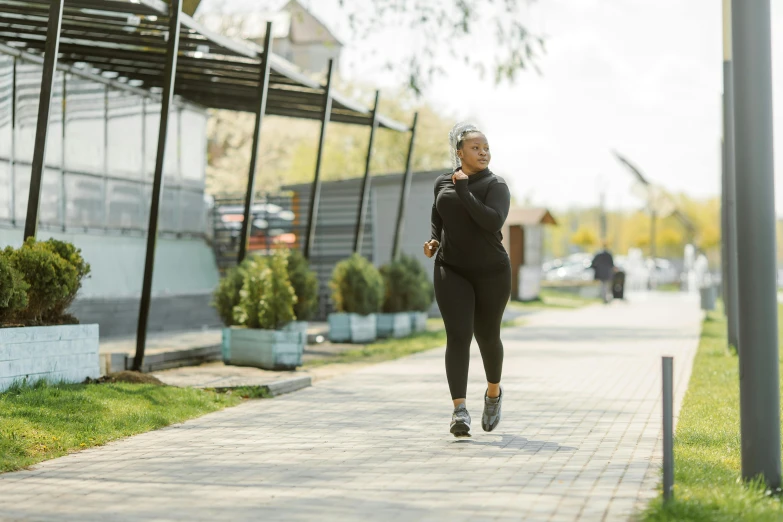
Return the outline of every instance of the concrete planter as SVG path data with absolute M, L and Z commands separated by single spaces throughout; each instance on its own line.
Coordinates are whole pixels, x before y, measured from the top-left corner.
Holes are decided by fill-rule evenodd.
M 377 315 L 375 314 L 364 316 L 358 314 L 338 313 L 334 313 L 328 315 L 329 329 L 329 340 L 332 342 L 365 343 L 374 342 L 377 338 Z
M 302 341 L 305 346 L 307 343 L 309 322 L 305 321 L 293 321 L 284 327 L 283 330 L 285 331 L 298 332 L 302 337 Z
M 411 331 L 415 333 L 423 332 L 427 330 L 427 326 L 428 312 L 409 312 L 410 321 L 411 325 Z
M 34 382 L 42 379 L 52 382 L 82 382 L 87 378 L 100 378 L 99 343 L 99 327 L 95 324 L 89 325 L 67 325 L 0 329 L 0 391 L 4 391 L 16 381 Z
M 380 338 L 401 338 L 410 335 L 411 331 L 411 317 L 409 312 L 404 312 L 400 313 L 382 313 L 377 315 L 377 336 Z
M 268 370 L 292 370 L 301 365 L 305 339 L 301 332 L 294 329 L 274 330 L 252 329 L 237 327 L 223 328 L 222 345 L 222 355 L 224 363 L 232 365 L 257 367 Z

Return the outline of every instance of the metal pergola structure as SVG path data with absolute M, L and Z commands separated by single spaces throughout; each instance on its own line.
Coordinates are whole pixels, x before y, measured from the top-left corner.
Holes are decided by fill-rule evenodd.
M 181 11 L 182 0 L 171 0 L 170 4 L 159 0 L 0 0 L 0 52 L 43 66 L 25 233 L 25 238 L 36 236 L 48 129 L 55 72 L 59 70 L 160 101 L 161 109 L 138 328 L 134 369 L 139 370 L 143 362 L 150 303 L 170 104 L 175 96 L 204 107 L 255 113 L 255 123 L 239 257 L 240 263 L 245 255 L 250 230 L 260 132 L 263 116 L 272 115 L 321 121 L 321 131 L 304 249 L 307 256 L 314 239 L 321 179 L 320 174 L 327 127 L 330 121 L 372 127 L 365 178 L 368 185 L 374 132 L 377 127 L 415 134 L 415 125 L 411 128 L 378 113 L 377 104 L 371 109 L 333 91 L 331 62 L 325 85 L 297 71 L 296 67 L 271 52 L 271 24 L 267 25 L 264 47 L 248 42 L 238 42 L 209 31 Z M 357 223 L 363 220 L 369 194 L 369 185 L 362 193 Z M 411 138 L 407 170 L 411 169 L 413 142 Z

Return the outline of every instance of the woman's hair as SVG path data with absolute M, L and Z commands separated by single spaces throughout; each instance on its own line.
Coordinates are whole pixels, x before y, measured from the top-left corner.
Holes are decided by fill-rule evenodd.
M 456 169 L 461 167 L 461 161 L 456 153 L 461 147 L 464 140 L 469 134 L 482 132 L 474 125 L 467 122 L 461 122 L 454 125 L 449 133 L 450 153 L 453 168 Z

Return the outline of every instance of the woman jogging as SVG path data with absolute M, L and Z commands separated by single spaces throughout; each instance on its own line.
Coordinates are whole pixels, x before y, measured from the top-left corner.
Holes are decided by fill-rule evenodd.
M 471 342 L 474 334 L 480 349 L 487 381 L 481 427 L 486 431 L 494 431 L 501 418 L 502 389 L 500 385 L 503 359 L 503 347 L 500 337 L 502 316 L 510 296 L 511 279 L 509 257 L 502 244 L 501 231 L 509 211 L 510 193 L 506 182 L 488 169 L 491 156 L 486 136 L 473 125 L 457 124 L 449 134 L 454 171 L 439 177 L 435 182 L 431 226 L 431 239 L 423 245 L 426 257 L 436 256 L 434 279 L 436 297 L 447 331 L 446 372 L 454 407 L 450 431 L 455 436 L 469 436 L 471 419 L 465 406 Z

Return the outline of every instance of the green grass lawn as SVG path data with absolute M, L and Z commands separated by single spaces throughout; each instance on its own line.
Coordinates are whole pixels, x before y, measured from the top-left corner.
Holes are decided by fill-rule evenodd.
M 779 496 L 768 494 L 761 485 L 744 485 L 740 480 L 739 390 L 738 360 L 736 355 L 729 353 L 726 346 L 726 323 L 722 312 L 711 312 L 705 320 L 700 345 L 675 435 L 675 480 L 674 501 L 664 508 L 661 498 L 654 500 L 641 518 L 646 521 L 779 521 L 783 520 L 783 506 Z
M 540 300 L 525 302 L 511 301 L 508 307 L 519 309 L 553 308 L 562 309 L 577 309 L 588 305 L 600 303 L 602 301 L 597 298 L 585 298 L 578 295 L 551 289 L 542 289 L 540 293 Z
M 363 345 L 357 345 L 357 347 L 330 358 L 313 360 L 305 365 L 305 371 L 308 367 L 321 366 L 327 364 L 347 364 L 360 362 L 365 363 L 376 363 L 398 358 L 446 345 L 446 335 L 445 330 L 439 329 L 415 334 L 408 337 L 399 339 L 384 339 L 371 344 Z
M 16 386 L 0 394 L 0 472 L 18 470 L 42 461 L 58 457 L 84 448 L 102 445 L 110 441 L 152 430 L 238 404 L 241 399 L 235 395 L 219 394 L 197 390 L 145 384 L 69 384 L 51 385 L 40 383 L 33 386 Z

